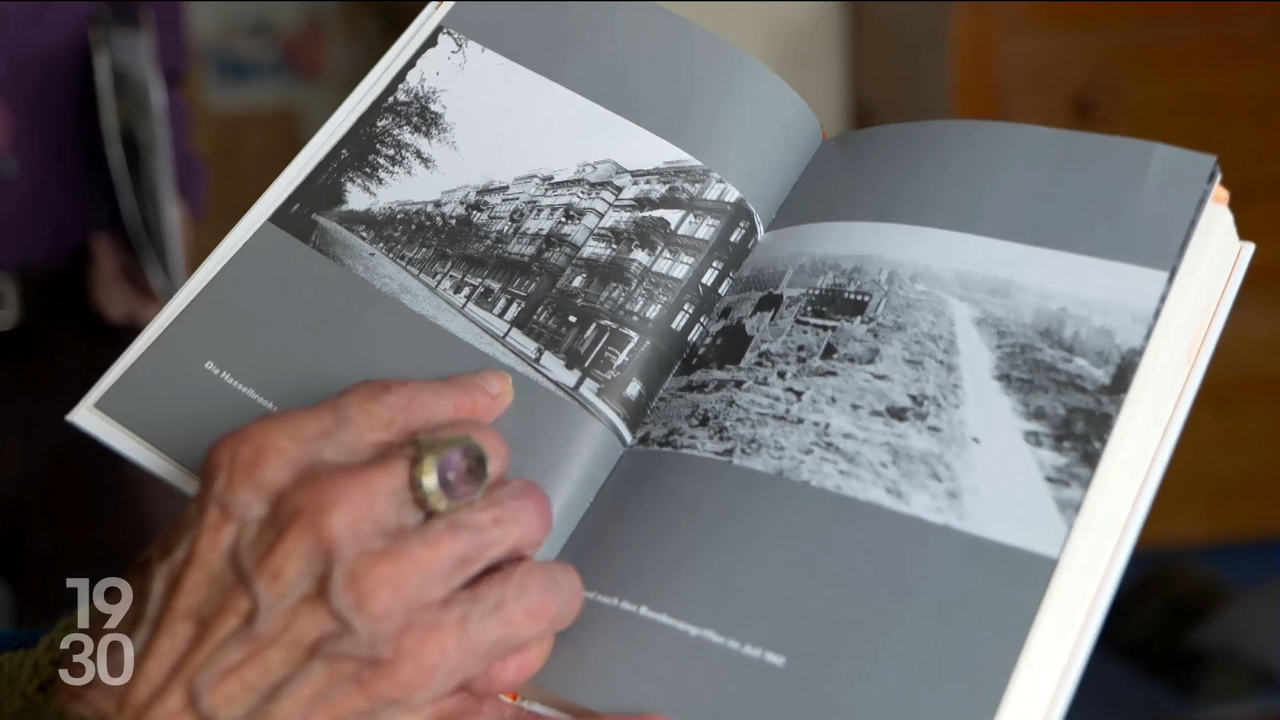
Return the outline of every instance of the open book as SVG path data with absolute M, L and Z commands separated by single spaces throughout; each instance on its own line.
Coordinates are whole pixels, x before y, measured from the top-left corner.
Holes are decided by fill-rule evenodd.
M 589 589 L 587 607 L 537 680 L 538 695 L 598 711 L 649 710 L 680 718 L 1026 719 L 1058 716 L 1066 707 L 1254 248 L 1238 239 L 1229 209 L 1210 200 L 1220 177 L 1214 157 L 1136 140 L 987 122 L 932 122 L 879 127 L 828 140 L 800 98 L 754 58 L 654 3 L 462 3 L 430 6 L 69 419 L 174 484 L 195 491 L 203 453 L 221 435 L 268 412 L 317 403 L 359 380 L 382 377 L 439 377 L 501 366 L 515 375 L 516 403 L 497 424 L 513 448 L 512 474 L 542 482 L 556 507 L 555 530 L 541 554 L 575 564 Z
M 168 92 L 160 62 L 153 17 L 144 7 L 116 7 L 121 3 L 100 3 L 91 24 L 89 38 L 99 119 L 114 195 L 129 242 L 151 288 L 159 298 L 169 300 L 187 278 L 187 259 L 182 239 L 179 195 L 168 110 Z

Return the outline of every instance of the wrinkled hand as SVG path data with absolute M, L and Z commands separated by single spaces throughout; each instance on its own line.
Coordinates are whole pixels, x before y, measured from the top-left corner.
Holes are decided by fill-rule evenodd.
M 137 330 L 144 328 L 161 310 L 162 304 L 145 280 L 136 261 L 128 252 L 116 236 L 106 233 L 94 233 L 89 240 L 90 260 L 88 274 L 89 299 L 93 308 L 109 325 Z
M 89 238 L 90 259 L 87 279 L 90 302 L 94 310 L 110 325 L 133 330 L 142 330 L 158 315 L 163 305 L 146 279 L 142 269 L 121 238 L 109 233 L 95 232 Z M 184 201 L 179 208 L 181 239 L 185 258 L 194 258 L 195 244 L 195 219 Z
M 552 519 L 548 497 L 532 482 L 498 480 L 479 502 L 451 514 L 426 520 L 411 498 L 406 442 L 415 436 L 470 436 L 490 453 L 494 478 L 501 478 L 508 464 L 508 449 L 490 425 L 513 399 L 508 375 L 488 372 L 437 382 L 377 382 L 362 384 L 314 408 L 271 415 L 228 435 L 209 453 L 199 494 L 171 539 L 155 548 L 131 581 L 135 604 L 115 631 L 127 634 L 135 647 L 136 667 L 129 682 L 114 688 L 97 680 L 83 687 L 60 686 L 58 700 L 65 707 L 94 718 L 286 718 L 411 717 L 423 720 L 491 720 L 535 717 L 496 697 L 527 682 L 550 655 L 555 635 L 573 621 L 584 603 L 581 581 L 570 566 L 528 559 L 549 535 Z M 109 663 L 119 675 L 124 658 L 119 643 L 112 643 Z M 64 665 L 74 677 L 84 670 L 69 661 Z M 104 633 L 100 619 L 89 634 Z

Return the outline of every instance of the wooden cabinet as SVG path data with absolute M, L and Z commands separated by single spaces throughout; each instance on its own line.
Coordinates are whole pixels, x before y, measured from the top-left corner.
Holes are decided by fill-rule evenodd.
M 1280 538 L 1280 288 L 1280 2 L 1018 2 L 1010 3 L 963 2 L 952 5 L 951 82 L 954 111 L 961 117 L 1005 120 L 1146 138 L 1218 154 L 1242 237 L 1258 243 L 1258 252 L 1141 540 L 1146 548 L 1229 543 Z
M 205 164 L 209 181 L 205 211 L 196 231 L 196 261 L 202 261 L 215 248 L 274 181 L 303 146 L 296 113 L 280 110 L 268 110 L 233 114 L 216 112 L 197 105 L 195 140 Z

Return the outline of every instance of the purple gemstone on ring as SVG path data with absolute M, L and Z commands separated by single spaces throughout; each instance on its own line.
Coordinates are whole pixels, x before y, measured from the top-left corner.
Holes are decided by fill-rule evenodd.
M 471 442 L 452 447 L 444 452 L 437 464 L 437 477 L 440 490 L 450 502 L 465 502 L 475 499 L 484 489 L 488 474 L 487 459 L 482 449 Z

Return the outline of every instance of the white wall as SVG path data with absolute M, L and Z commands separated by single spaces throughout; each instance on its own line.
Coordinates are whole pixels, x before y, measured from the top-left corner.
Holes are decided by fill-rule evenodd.
M 756 56 L 796 90 L 815 112 L 828 135 L 835 135 L 850 129 L 854 116 L 854 83 L 853 2 L 660 2 L 666 7 L 718 34 L 741 49 Z

